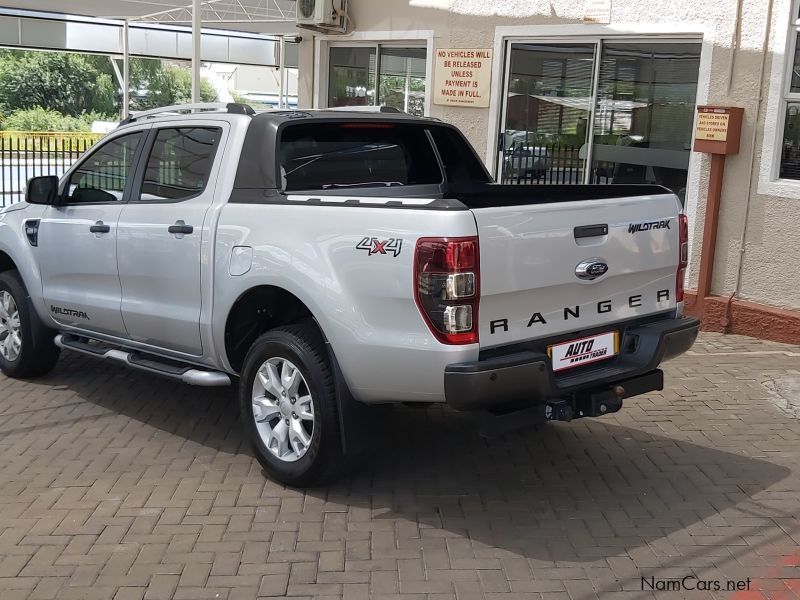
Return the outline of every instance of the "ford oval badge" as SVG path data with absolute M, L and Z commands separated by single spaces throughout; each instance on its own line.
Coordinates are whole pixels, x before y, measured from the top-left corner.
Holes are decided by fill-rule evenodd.
M 578 278 L 585 280 L 593 280 L 598 278 L 607 273 L 609 268 L 604 259 L 598 258 L 590 258 L 580 263 L 575 269 L 575 273 Z

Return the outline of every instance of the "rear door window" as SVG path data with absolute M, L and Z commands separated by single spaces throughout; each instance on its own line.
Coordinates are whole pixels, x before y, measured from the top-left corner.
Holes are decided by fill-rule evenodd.
M 444 181 L 438 159 L 424 126 L 378 122 L 349 122 L 293 125 L 286 128 L 281 135 L 279 164 L 283 190 L 288 191 L 308 191 L 411 186 L 418 185 L 438 185 Z
M 203 127 L 182 127 L 178 128 L 165 128 L 158 131 L 149 156 L 138 200 L 154 202 L 179 201 L 194 197 L 202 193 L 208 183 L 221 133 L 221 128 Z

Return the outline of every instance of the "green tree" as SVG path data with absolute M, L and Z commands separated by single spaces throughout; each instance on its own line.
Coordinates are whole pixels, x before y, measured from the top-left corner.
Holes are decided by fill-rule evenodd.
M 191 74 L 189 70 L 175 65 L 163 66 L 160 60 L 133 60 L 131 66 L 132 110 L 144 110 L 164 106 L 191 102 Z M 202 102 L 211 102 L 217 100 L 217 93 L 213 86 L 206 78 L 201 78 L 200 95 Z
M 84 113 L 93 111 L 104 114 L 116 113 L 115 98 L 115 86 L 111 75 L 98 69 L 97 62 L 82 55 L 62 52 L 36 52 L 12 50 L 2 50 L 0 54 L 0 106 L 6 112 L 38 107 L 59 112 L 64 115 L 77 117 Z

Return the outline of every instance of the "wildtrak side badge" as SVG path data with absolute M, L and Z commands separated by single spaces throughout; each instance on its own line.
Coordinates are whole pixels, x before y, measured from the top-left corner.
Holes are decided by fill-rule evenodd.
M 628 231 L 631 235 L 641 231 L 648 231 L 658 229 L 670 229 L 671 219 L 658 221 L 641 223 L 629 224 Z
M 92 320 L 88 316 L 86 312 L 69 309 L 64 308 L 51 305 L 50 309 L 52 313 L 56 315 L 73 317 L 84 320 L 88 321 Z

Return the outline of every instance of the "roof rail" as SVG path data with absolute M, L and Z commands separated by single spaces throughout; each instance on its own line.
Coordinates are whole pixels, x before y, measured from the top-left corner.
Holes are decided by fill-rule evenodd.
M 119 127 L 142 119 L 153 118 L 159 116 L 179 114 L 183 112 L 187 112 L 220 111 L 224 110 L 231 114 L 255 115 L 254 109 L 247 104 L 237 103 L 193 103 L 167 106 L 138 112 L 132 115 L 120 122 Z
M 332 107 L 326 110 L 337 111 L 355 112 L 376 113 L 406 114 L 403 111 L 395 107 L 387 106 L 344 106 L 340 107 Z

